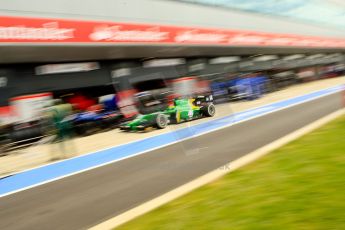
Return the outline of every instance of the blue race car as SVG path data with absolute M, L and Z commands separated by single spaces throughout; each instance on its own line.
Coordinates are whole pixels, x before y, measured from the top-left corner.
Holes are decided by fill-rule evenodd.
M 100 130 L 115 128 L 122 122 L 123 116 L 122 114 L 116 111 L 88 111 L 86 112 L 82 112 L 77 114 L 73 116 L 72 121 L 75 133 L 79 135 L 89 135 L 94 133 Z

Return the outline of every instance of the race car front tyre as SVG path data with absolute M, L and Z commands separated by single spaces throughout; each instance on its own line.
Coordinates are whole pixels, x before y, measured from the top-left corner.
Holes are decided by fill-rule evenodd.
M 76 134 L 80 135 L 81 136 L 87 136 L 95 133 L 95 127 L 96 125 L 90 122 L 84 122 L 86 123 L 82 123 L 75 125 L 75 130 Z
M 14 130 L 8 135 L 10 135 L 10 139 L 14 142 L 24 141 L 27 140 L 41 137 L 42 136 L 43 136 L 42 128 L 39 126 L 34 126 L 32 127 L 24 128 L 22 129 Z
M 213 117 L 215 114 L 216 110 L 214 105 L 213 104 L 210 104 L 206 105 L 203 109 L 203 114 L 208 117 Z
M 168 119 L 165 115 L 161 114 L 158 114 L 156 118 L 156 124 L 157 128 L 162 129 L 166 128 L 168 124 Z

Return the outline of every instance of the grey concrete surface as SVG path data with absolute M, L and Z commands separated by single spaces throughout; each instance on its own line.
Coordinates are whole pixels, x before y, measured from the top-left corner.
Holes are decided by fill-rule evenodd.
M 338 93 L 286 109 L 223 129 L 141 155 L 40 186 L 5 197 L 0 198 L 0 229 L 85 229 L 123 212 L 179 186 L 214 169 L 225 170 L 219 167 L 312 122 L 342 107 L 341 94 Z

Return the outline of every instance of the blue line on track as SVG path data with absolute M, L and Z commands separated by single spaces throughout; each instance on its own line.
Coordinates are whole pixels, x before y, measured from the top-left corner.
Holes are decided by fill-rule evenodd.
M 44 166 L 29 170 L 7 177 L 0 179 L 0 197 L 10 193 L 18 191 L 62 177 L 112 162 L 120 160 L 137 154 L 143 152 L 179 141 L 189 137 L 212 131 L 231 124 L 237 122 L 252 118 L 290 106 L 301 103 L 343 90 L 343 85 L 330 88 L 289 99 L 231 115 L 199 124 L 151 137 L 141 140 L 117 146 L 85 155 L 69 159 Z

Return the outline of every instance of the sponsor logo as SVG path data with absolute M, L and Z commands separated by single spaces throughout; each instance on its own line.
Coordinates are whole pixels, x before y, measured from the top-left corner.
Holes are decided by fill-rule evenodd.
M 129 68 L 119 68 L 121 69 L 113 70 L 111 73 L 112 78 L 117 78 L 130 75 L 131 73 L 131 69 Z
M 265 37 L 256 35 L 252 35 L 241 34 L 231 37 L 228 41 L 229 43 L 234 44 L 258 44 L 263 43 L 268 39 Z
M 288 45 L 296 41 L 296 40 L 292 38 L 287 38 L 282 37 L 278 38 L 273 38 L 268 40 L 268 43 L 271 45 Z
M 64 73 L 81 72 L 85 72 L 95 70 L 100 68 L 100 67 L 98 62 L 87 62 L 83 63 L 75 63 L 55 64 L 51 64 L 39 66 L 38 65 L 35 69 L 36 75 L 53 74 Z
M 26 40 L 64 40 L 74 38 L 74 34 L 75 28 L 59 28 L 58 22 L 50 22 L 42 24 L 42 27 L 29 27 L 21 25 L 15 26 L 10 26 L 8 27 L 4 26 L 0 26 L 0 39 Z
M 123 27 L 118 25 L 114 26 L 110 26 L 105 25 L 97 27 L 96 27 L 93 32 L 89 36 L 90 39 L 94 41 L 152 41 L 154 42 L 159 41 L 163 41 L 169 38 L 169 32 L 160 31 L 158 27 L 154 27 L 142 30 L 136 29 L 130 30 L 126 30 L 122 28 Z
M 309 39 L 300 39 L 295 43 L 298 45 L 305 46 L 309 46 L 313 41 Z
M 189 71 L 191 72 L 203 70 L 205 67 L 205 63 L 200 63 L 196 64 L 189 66 Z
M 198 42 L 217 43 L 221 43 L 227 40 L 227 36 L 226 34 L 216 33 L 198 33 L 200 32 L 193 30 L 189 30 L 191 31 L 185 31 L 180 33 L 175 37 L 175 41 L 178 42 Z

